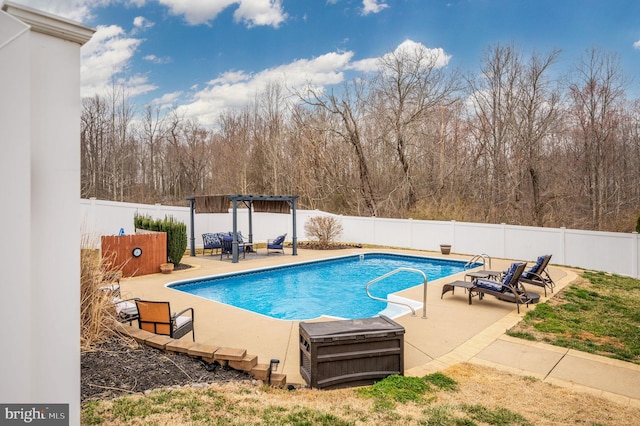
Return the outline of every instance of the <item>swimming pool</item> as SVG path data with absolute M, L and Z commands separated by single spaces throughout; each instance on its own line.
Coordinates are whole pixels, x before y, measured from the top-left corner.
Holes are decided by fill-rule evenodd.
M 393 305 L 371 299 L 367 296 L 365 288 L 369 281 L 399 268 L 413 268 L 424 272 L 430 281 L 463 271 L 466 262 L 425 257 L 382 253 L 373 253 L 338 257 L 329 259 L 204 278 L 167 284 L 170 288 L 209 299 L 278 319 L 289 320 L 307 320 L 324 316 L 347 319 L 366 318 L 382 314 L 392 316 L 407 312 Z M 403 271 L 371 286 L 370 291 L 373 296 L 385 298 L 390 294 L 418 285 L 422 285 L 423 279 L 419 274 Z

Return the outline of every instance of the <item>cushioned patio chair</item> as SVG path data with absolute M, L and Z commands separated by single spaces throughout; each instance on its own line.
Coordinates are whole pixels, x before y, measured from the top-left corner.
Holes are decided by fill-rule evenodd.
M 555 286 L 555 284 L 548 272 L 547 267 L 552 256 L 553 255 L 543 255 L 539 256 L 535 264 L 521 275 L 520 280 L 522 283 L 536 286 L 544 288 L 544 295 L 547 296 L 547 287 L 553 293 Z
M 171 338 L 178 339 L 191 332 L 193 341 L 195 341 L 194 326 L 194 312 L 193 308 L 187 308 L 173 315 L 171 313 L 169 302 L 147 301 L 139 299 L 135 301 L 137 307 L 139 328 L 157 334 L 170 336 Z
M 279 252 L 283 254 L 284 254 L 284 247 L 283 249 L 285 239 L 287 234 L 285 233 L 272 240 L 267 240 L 267 255 L 271 252 Z
M 468 299 L 470 306 L 472 303 L 472 297 L 477 296 L 481 301 L 485 294 L 493 295 L 500 300 L 516 303 L 518 311 L 520 313 L 520 305 L 523 304 L 537 303 L 540 297 L 539 294 L 527 292 L 522 284 L 519 280 L 526 266 L 526 263 L 520 262 L 514 262 L 509 268 L 504 276 L 500 281 L 496 280 L 478 278 L 471 281 L 456 281 L 444 285 L 442 289 L 441 298 L 450 290 L 453 294 L 456 287 L 464 288 L 468 293 Z
M 233 252 L 232 250 L 233 248 L 233 237 L 230 235 L 223 235 L 221 239 L 222 245 L 220 256 L 221 261 L 223 255 L 226 254 L 228 259 L 230 254 L 231 256 Z M 238 235 L 238 253 L 242 253 L 244 258 L 246 258 L 246 252 L 243 241 L 241 235 Z

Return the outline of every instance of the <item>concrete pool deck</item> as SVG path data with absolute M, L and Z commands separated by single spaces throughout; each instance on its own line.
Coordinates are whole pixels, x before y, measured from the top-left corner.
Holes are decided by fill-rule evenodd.
M 474 299 L 473 305 L 468 305 L 468 298 L 460 288 L 456 294 L 447 293 L 441 300 L 442 284 L 464 278 L 464 273 L 428 282 L 426 319 L 422 318 L 422 310 L 395 319 L 405 330 L 404 362 L 406 375 L 422 376 L 461 362 L 480 364 L 523 375 L 532 376 L 547 382 L 604 397 L 625 405 L 640 407 L 640 365 L 620 361 L 545 344 L 512 338 L 506 335 L 505 331 L 515 325 L 527 311 L 527 307 L 522 305 L 518 315 L 515 305 L 486 296 L 483 300 Z M 354 249 L 319 251 L 298 248 L 298 256 L 276 254 L 267 256 L 262 249 L 235 264 L 219 256 L 185 256 L 181 262 L 194 266 L 189 269 L 166 274 L 155 274 L 121 280 L 121 298 L 138 297 L 143 299 L 169 301 L 174 312 L 191 306 L 195 311 L 195 342 L 234 348 L 243 348 L 264 362 L 276 357 L 280 362 L 278 372 L 286 375 L 288 383 L 306 384 L 299 371 L 299 322 L 275 319 L 167 288 L 168 283 L 226 273 L 236 272 L 353 254 L 382 252 L 420 255 L 439 258 L 468 260 L 470 256 L 444 255 L 432 252 L 384 249 Z M 557 285 L 556 292 L 578 277 L 571 269 L 552 265 L 549 270 Z M 421 302 L 423 297 L 422 285 L 398 293 L 402 296 Z M 492 270 L 504 270 L 512 260 L 492 259 Z M 542 292 L 541 288 L 533 287 L 533 291 Z

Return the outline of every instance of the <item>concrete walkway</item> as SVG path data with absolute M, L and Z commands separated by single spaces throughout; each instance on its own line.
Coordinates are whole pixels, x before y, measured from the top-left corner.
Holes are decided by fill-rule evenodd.
M 621 404 L 640 408 L 640 365 L 620 361 L 536 342 L 531 342 L 506 336 L 505 331 L 515 325 L 527 311 L 528 307 L 521 307 L 521 314 L 517 313 L 514 305 L 487 296 L 482 300 L 474 299 L 473 305 L 469 305 L 466 295 L 460 290 L 455 294 L 448 293 L 441 299 L 441 288 L 444 283 L 465 278 L 463 273 L 428 283 L 426 318 L 422 318 L 422 309 L 415 317 L 408 314 L 395 319 L 405 330 L 405 375 L 421 376 L 461 362 L 468 362 L 488 366 L 517 374 L 535 377 L 546 382 L 607 398 Z M 443 257 L 438 253 L 392 250 L 355 249 L 333 251 L 318 251 L 299 249 L 298 256 L 266 255 L 264 249 L 235 264 L 219 256 L 184 257 L 182 261 L 195 267 L 170 274 L 155 274 L 122 280 L 122 298 L 139 297 L 145 299 L 170 301 L 173 312 L 192 306 L 196 312 L 195 325 L 196 341 L 220 346 L 245 349 L 263 362 L 275 357 L 280 360 L 279 372 L 286 374 L 288 383 L 305 383 L 299 372 L 299 322 L 274 319 L 167 288 L 168 283 L 196 278 L 345 255 L 354 253 L 387 252 Z M 577 275 L 570 269 L 551 266 L 550 271 L 557 285 L 556 292 L 574 280 Z M 422 285 L 403 291 L 399 295 L 421 302 L 423 297 Z M 493 259 L 492 269 L 505 270 L 511 260 Z M 468 260 L 468 256 L 446 256 Z M 539 293 L 542 289 L 535 287 L 530 289 Z

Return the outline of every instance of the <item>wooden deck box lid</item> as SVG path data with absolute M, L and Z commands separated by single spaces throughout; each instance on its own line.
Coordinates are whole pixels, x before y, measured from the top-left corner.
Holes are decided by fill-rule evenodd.
M 343 340 L 354 340 L 366 338 L 397 335 L 405 333 L 405 329 L 400 325 L 386 316 L 378 316 L 378 317 L 359 319 L 322 322 L 305 323 L 305 322 L 300 323 L 300 333 L 311 342 L 321 342 Z

